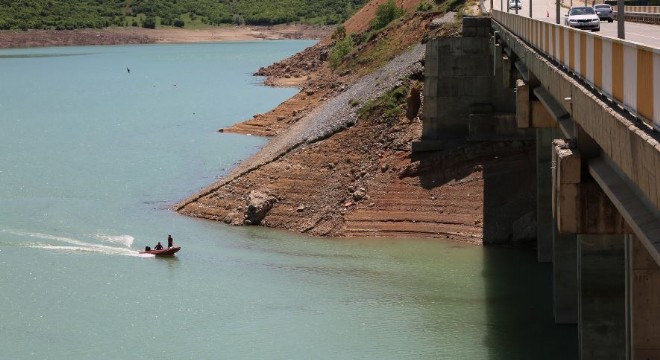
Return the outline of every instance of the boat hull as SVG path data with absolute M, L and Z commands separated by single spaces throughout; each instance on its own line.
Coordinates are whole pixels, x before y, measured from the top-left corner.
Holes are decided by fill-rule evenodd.
M 140 254 L 152 254 L 158 256 L 172 256 L 182 248 L 178 246 L 177 247 L 173 247 L 165 249 L 157 250 L 140 251 Z

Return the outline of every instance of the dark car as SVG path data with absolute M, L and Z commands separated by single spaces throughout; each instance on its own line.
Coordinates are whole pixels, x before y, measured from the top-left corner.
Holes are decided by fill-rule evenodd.
M 604 20 L 606 19 L 609 23 L 613 22 L 613 13 L 612 8 L 610 5 L 606 4 L 596 4 L 598 5 L 594 5 L 594 9 L 600 20 Z

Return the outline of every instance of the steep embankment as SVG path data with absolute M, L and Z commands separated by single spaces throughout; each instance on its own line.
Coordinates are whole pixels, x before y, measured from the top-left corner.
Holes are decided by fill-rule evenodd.
M 499 177 L 497 169 L 506 164 L 507 171 L 515 172 L 529 166 L 529 147 L 522 143 L 463 144 L 450 151 L 418 154 L 413 158 L 410 144 L 421 136 L 422 121 L 414 112 L 409 118 L 403 114 L 420 103 L 415 91 L 408 93 L 408 102 L 397 95 L 422 85 L 424 46 L 419 43 L 428 33 L 428 24 L 442 13 L 419 13 L 395 22 L 381 32 L 369 35 L 369 40 L 359 44 L 336 71 L 329 70 L 327 59 L 332 41 L 328 39 L 282 62 L 259 71 L 273 83 L 282 81 L 301 84 L 301 92 L 272 111 L 222 131 L 277 136 L 263 150 L 234 169 L 230 175 L 176 206 L 183 214 L 236 224 L 251 224 L 260 221 L 261 225 L 321 236 L 384 236 L 445 238 L 481 244 L 485 227 L 493 225 L 484 224 L 484 201 L 489 190 L 485 186 L 487 177 L 491 183 Z M 346 29 L 358 29 L 351 24 L 369 24 L 368 10 L 366 5 L 356 22 L 353 18 L 346 23 Z M 400 103 L 381 107 L 375 105 L 374 99 L 382 99 L 393 94 Z M 440 32 L 456 34 L 456 24 L 447 24 Z M 365 70 L 380 63 L 386 64 L 373 73 L 364 75 Z M 402 53 L 390 61 L 389 54 Z

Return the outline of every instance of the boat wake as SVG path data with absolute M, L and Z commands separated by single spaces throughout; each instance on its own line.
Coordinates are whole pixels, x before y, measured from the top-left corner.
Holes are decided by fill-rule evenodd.
M 123 245 L 125 247 L 129 248 L 133 245 L 134 237 L 129 235 L 117 235 L 115 236 L 97 233 L 93 236 L 99 240 L 109 242 L 115 244 Z
M 130 248 L 134 240 L 133 236 L 127 235 L 117 235 L 117 236 L 102 234 L 97 234 L 90 236 L 102 242 L 113 244 L 109 245 L 101 243 L 96 243 L 88 242 L 69 237 L 41 233 L 9 230 L 3 229 L 2 232 L 12 235 L 36 240 L 23 242 L 21 245 L 27 247 L 48 250 L 68 252 L 78 252 L 97 253 L 111 255 L 139 256 L 139 252 Z

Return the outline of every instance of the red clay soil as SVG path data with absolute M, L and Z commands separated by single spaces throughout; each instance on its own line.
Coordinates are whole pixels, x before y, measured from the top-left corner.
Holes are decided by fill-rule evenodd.
M 385 4 L 389 0 L 372 0 L 363 6 L 358 12 L 344 23 L 344 27 L 348 33 L 361 33 L 367 31 L 372 21 L 375 17 L 378 6 Z M 416 9 L 420 5 L 420 0 L 395 0 L 396 7 L 402 8 L 409 12 Z

